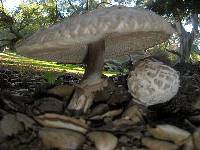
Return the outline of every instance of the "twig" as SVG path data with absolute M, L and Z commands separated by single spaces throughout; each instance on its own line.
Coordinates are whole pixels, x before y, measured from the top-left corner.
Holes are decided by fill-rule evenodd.
M 197 127 L 191 123 L 188 119 L 184 119 L 184 122 L 188 125 L 190 125 L 188 126 L 194 130 L 198 128 Z
M 181 57 L 181 54 L 178 52 L 170 50 L 167 49 L 166 51 L 178 56 Z
M 112 3 L 106 2 L 103 1 L 103 2 L 98 3 L 96 7 L 97 9 L 100 5 L 104 4 L 107 4 L 112 6 Z
M 68 0 L 69 5 L 75 10 L 73 11 L 77 11 L 76 7 L 72 4 L 70 0 Z

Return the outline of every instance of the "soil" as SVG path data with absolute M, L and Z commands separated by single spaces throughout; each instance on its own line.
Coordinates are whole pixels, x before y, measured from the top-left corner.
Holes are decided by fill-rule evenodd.
M 141 139 L 149 135 L 147 131 L 147 126 L 153 127 L 159 124 L 170 124 L 188 132 L 191 134 L 200 128 L 200 63 L 191 64 L 188 63 L 184 64 L 177 64 L 174 68 L 180 72 L 181 85 L 178 94 L 173 99 L 166 103 L 152 106 L 148 108 L 136 104 L 131 100 L 131 96 L 128 92 L 126 81 L 127 75 L 122 75 L 109 78 L 109 86 L 102 91 L 97 93 L 93 104 L 87 114 L 81 116 L 89 125 L 92 130 L 112 133 L 118 139 L 118 143 L 115 149 L 126 149 L 147 148 Z M 41 138 L 38 134 L 39 130 L 43 127 L 33 117 L 47 113 L 54 113 L 62 115 L 70 115 L 66 108 L 70 98 L 73 93 L 69 93 L 63 97 L 58 94 L 48 92 L 48 90 L 60 85 L 68 85 L 72 87 L 74 84 L 78 84 L 82 75 L 65 74 L 59 77 L 53 85 L 48 84 L 48 82 L 44 80 L 42 73 L 30 71 L 20 71 L 12 69 L 0 68 L 0 146 L 0 150 L 43 150 L 50 149 Z M 122 118 L 124 113 L 130 106 L 136 106 L 142 110 L 141 116 L 137 121 L 137 115 L 131 120 L 122 120 Z M 95 149 L 95 145 L 90 139 L 86 138 L 85 142 L 80 145 L 78 149 Z M 181 149 L 179 144 L 179 149 Z

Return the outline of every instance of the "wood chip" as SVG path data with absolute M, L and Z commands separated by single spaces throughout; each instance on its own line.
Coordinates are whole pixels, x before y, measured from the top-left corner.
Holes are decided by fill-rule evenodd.
M 154 137 L 159 139 L 171 141 L 177 144 L 183 144 L 184 140 L 186 140 L 191 134 L 189 132 L 179 128 L 178 127 L 166 124 L 164 125 L 158 125 L 154 128 L 149 127 L 148 130 Z
M 88 126 L 81 120 L 77 119 L 67 116 L 56 114 L 46 113 L 48 114 L 46 114 L 39 116 L 34 117 L 37 122 L 46 127 L 57 128 L 62 128 L 74 130 L 78 132 L 85 133 L 87 132 L 88 128 Z

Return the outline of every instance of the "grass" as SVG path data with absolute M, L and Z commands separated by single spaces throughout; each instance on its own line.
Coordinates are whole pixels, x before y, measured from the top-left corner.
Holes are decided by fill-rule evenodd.
M 54 72 L 62 72 L 79 74 L 83 74 L 84 72 L 84 68 L 79 66 L 80 65 L 68 64 L 58 64 L 55 62 L 42 61 L 29 58 L 18 55 L 14 53 L 0 53 L 0 67 L 10 67 L 15 69 L 26 70 L 32 70 L 42 72 L 49 72 L 47 71 Z M 110 76 L 114 76 L 118 74 L 117 72 L 104 71 L 103 74 L 109 77 Z

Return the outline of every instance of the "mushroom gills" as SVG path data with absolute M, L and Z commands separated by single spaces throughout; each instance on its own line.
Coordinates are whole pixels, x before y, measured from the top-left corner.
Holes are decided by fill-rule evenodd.
M 105 46 L 105 41 L 106 40 L 102 39 L 101 40 L 88 44 L 88 51 L 87 55 L 84 60 L 84 63 L 87 65 L 81 82 L 79 86 L 78 84 L 77 86 L 70 102 L 68 106 L 68 110 L 69 110 L 75 115 L 79 115 L 83 113 L 86 113 L 88 109 L 92 104 L 95 94 L 96 91 L 104 89 L 102 88 L 106 86 L 107 86 L 107 81 L 102 79 L 101 78 L 103 67 L 104 62 Z

